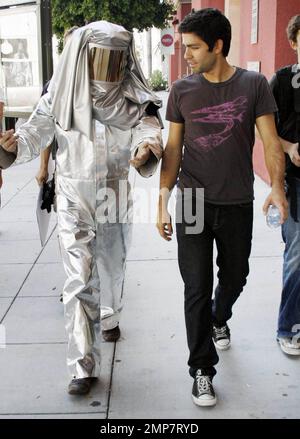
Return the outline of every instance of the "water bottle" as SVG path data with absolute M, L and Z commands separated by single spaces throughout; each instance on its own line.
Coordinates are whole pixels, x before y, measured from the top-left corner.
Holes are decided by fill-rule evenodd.
M 266 219 L 267 225 L 271 228 L 276 228 L 280 226 L 280 220 L 281 218 L 279 209 L 274 205 L 270 205 L 268 209 Z

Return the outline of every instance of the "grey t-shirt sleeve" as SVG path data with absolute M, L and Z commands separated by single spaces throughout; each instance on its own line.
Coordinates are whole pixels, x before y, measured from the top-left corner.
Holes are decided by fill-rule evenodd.
M 260 75 L 258 79 L 257 94 L 257 98 L 255 112 L 255 117 L 257 118 L 264 115 L 274 113 L 278 111 L 278 109 L 271 89 L 269 84 L 264 76 Z
M 184 119 L 180 111 L 178 103 L 178 99 L 175 85 L 173 85 L 170 93 L 167 105 L 166 116 L 166 120 L 177 123 L 184 123 Z

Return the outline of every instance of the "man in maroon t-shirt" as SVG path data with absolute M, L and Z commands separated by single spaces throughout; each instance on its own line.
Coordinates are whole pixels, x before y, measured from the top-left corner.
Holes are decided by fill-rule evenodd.
M 190 353 L 188 364 L 194 381 L 192 396 L 194 403 L 200 406 L 211 406 L 217 404 L 212 382 L 218 358 L 216 348 L 224 350 L 230 347 L 230 333 L 227 323 L 232 314 L 232 307 L 244 287 L 249 270 L 248 261 L 251 249 L 253 214 L 253 180 L 252 152 L 255 139 L 255 123 L 264 143 L 265 158 L 273 187 L 263 207 L 265 213 L 270 204 L 276 205 L 280 211 L 282 223 L 287 217 L 287 203 L 284 191 L 284 155 L 276 131 L 273 114 L 277 107 L 266 79 L 263 75 L 229 65 L 226 59 L 230 48 L 231 26 L 227 18 L 218 10 L 208 8 L 189 14 L 179 26 L 185 48 L 185 58 L 193 72 L 191 76 L 175 82 L 170 93 L 166 117 L 170 122 L 169 136 L 162 162 L 160 185 L 161 190 L 157 226 L 162 237 L 169 241 L 173 232 L 168 207 L 169 196 L 179 176 L 178 186 L 181 196 L 177 196 L 177 206 L 182 205 L 183 220 L 176 219 L 179 267 L 185 286 L 185 315 L 188 345 Z M 185 214 L 187 210 L 197 211 L 202 200 L 204 208 L 203 230 L 194 230 Z M 215 240 L 217 248 L 218 282 L 212 303 L 213 281 L 213 244 Z M 204 188 L 204 199 L 198 199 L 197 192 L 200 188 Z M 191 206 L 187 202 L 192 191 Z

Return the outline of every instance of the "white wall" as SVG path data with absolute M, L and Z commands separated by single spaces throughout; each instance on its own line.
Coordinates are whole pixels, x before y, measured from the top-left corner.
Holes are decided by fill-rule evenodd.
M 161 33 L 160 29 L 155 28 L 151 28 L 152 44 L 152 71 L 158 70 L 162 71 L 164 76 L 168 77 L 168 67 L 167 56 L 164 62 L 162 62 L 162 59 L 160 47 L 160 37 Z M 134 33 L 134 37 L 137 54 L 143 70 L 145 76 L 148 80 L 148 68 L 147 31 L 139 32 L 135 30 Z

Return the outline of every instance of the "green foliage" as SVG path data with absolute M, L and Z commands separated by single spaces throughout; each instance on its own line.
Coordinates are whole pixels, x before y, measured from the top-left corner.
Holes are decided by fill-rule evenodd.
M 148 81 L 148 82 L 150 86 L 153 91 L 165 90 L 166 89 L 168 85 L 168 81 L 164 78 L 161 71 L 159 70 L 154 70 L 151 76 Z
M 174 5 L 172 0 L 52 0 L 52 15 L 53 31 L 61 41 L 65 30 L 75 25 L 82 26 L 91 22 L 101 20 L 106 20 L 124 26 L 127 30 L 132 31 L 134 27 L 140 31 L 154 26 L 158 28 L 163 28 L 168 25 L 168 21 L 175 12 Z

